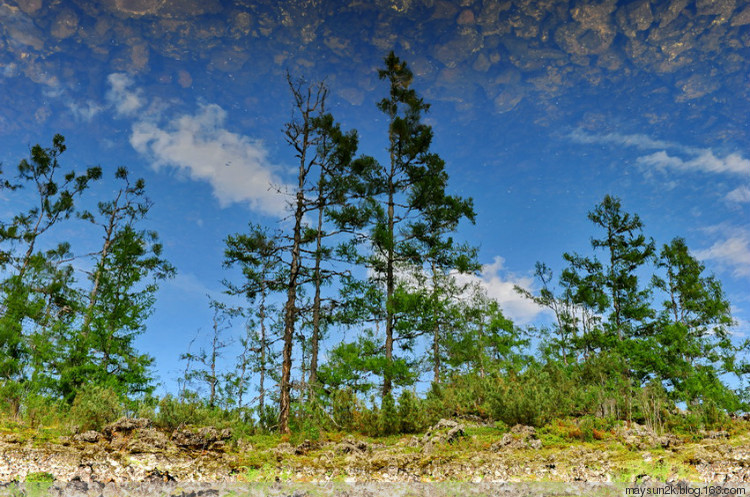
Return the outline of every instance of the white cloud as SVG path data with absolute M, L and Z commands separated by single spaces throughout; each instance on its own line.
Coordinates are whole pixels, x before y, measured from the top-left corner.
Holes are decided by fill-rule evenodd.
M 644 151 L 654 151 L 652 153 L 638 157 L 636 161 L 645 177 L 652 177 L 652 171 L 659 171 L 665 174 L 669 171 L 684 172 L 697 172 L 707 174 L 731 176 L 750 177 L 750 159 L 745 158 L 739 153 L 733 153 L 720 157 L 711 149 L 691 147 L 671 142 L 653 139 L 645 135 L 639 134 L 624 135 L 619 133 L 599 134 L 590 134 L 580 129 L 576 129 L 567 136 L 573 141 L 584 144 L 601 144 L 622 146 L 635 148 Z M 725 201 L 736 203 L 750 203 L 750 187 L 745 185 L 734 189 L 725 195 Z M 673 180 L 662 185 L 668 189 L 673 189 L 676 184 Z
M 188 175 L 191 179 L 208 182 L 213 188 L 214 194 L 222 206 L 237 202 L 246 202 L 255 210 L 277 216 L 284 212 L 286 199 L 276 191 L 283 184 L 273 171 L 277 168 L 270 163 L 267 152 L 261 142 L 225 129 L 226 112 L 216 104 L 201 105 L 196 115 L 184 115 L 174 118 L 164 128 L 150 121 L 139 121 L 133 125 L 130 143 L 137 151 L 150 157 L 154 168 L 173 167 Z
M 118 115 L 123 116 L 132 116 L 145 105 L 145 100 L 140 89 L 132 90 L 133 80 L 127 74 L 121 73 L 114 73 L 109 75 L 107 79 L 111 89 L 106 93 L 106 99 L 115 109 Z
M 746 277 L 750 276 L 750 233 L 743 229 L 739 228 L 724 228 L 724 232 L 731 230 L 723 239 L 716 242 L 707 249 L 696 252 L 696 257 L 705 260 L 712 260 L 731 271 L 735 277 Z
M 611 133 L 600 135 L 587 133 L 580 129 L 576 129 L 568 136 L 575 142 L 585 144 L 598 144 L 600 143 L 627 146 L 631 146 L 643 150 L 650 150 L 664 148 L 664 149 L 673 148 L 685 148 L 666 141 L 655 140 L 645 135 L 637 134 L 632 134 L 626 135 L 618 133 Z
M 88 101 L 82 104 L 79 104 L 75 102 L 69 102 L 67 105 L 68 109 L 72 112 L 77 121 L 81 121 L 88 122 L 92 121 L 94 117 L 102 111 L 103 107 L 98 105 L 92 101 Z
M 650 166 L 662 169 L 673 169 L 681 171 L 698 171 L 707 173 L 724 174 L 732 174 L 744 176 L 750 176 L 750 160 L 744 158 L 736 153 L 730 154 L 722 158 L 717 157 L 711 150 L 701 150 L 697 155 L 690 159 L 686 160 L 676 156 L 671 156 L 664 150 L 652 154 L 638 158 L 638 163 L 642 165 Z
M 729 192 L 725 197 L 727 201 L 738 203 L 750 203 L 750 187 L 746 186 L 741 186 Z
M 496 300 L 500 305 L 505 315 L 518 324 L 530 324 L 546 310 L 532 301 L 518 294 L 514 288 L 517 286 L 532 291 L 534 282 L 531 277 L 520 277 L 510 273 L 504 269 L 505 260 L 501 256 L 496 256 L 491 264 L 483 265 L 480 276 L 464 275 L 458 275 L 457 280 L 462 283 L 477 283 L 485 290 L 488 296 Z

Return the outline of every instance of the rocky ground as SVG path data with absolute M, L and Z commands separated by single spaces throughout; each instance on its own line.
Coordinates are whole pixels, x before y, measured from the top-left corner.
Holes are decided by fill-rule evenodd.
M 92 431 L 45 440 L 12 433 L 0 433 L 0 482 L 54 481 L 59 485 L 81 485 L 93 489 L 106 484 L 166 484 L 176 486 L 199 482 L 227 485 L 244 482 L 333 484 L 453 482 L 594 482 L 653 483 L 706 482 L 735 485 L 750 484 L 750 435 L 747 430 L 736 433 L 708 431 L 697 441 L 670 435 L 659 435 L 640 425 L 617 428 L 591 443 L 562 441 L 527 426 L 515 426 L 508 432 L 451 420 L 442 420 L 421 436 L 394 437 L 382 440 L 335 436 L 316 441 L 257 443 L 233 439 L 231 431 L 208 427 L 179 429 L 169 434 L 154 428 L 149 420 L 123 418 L 99 432 Z

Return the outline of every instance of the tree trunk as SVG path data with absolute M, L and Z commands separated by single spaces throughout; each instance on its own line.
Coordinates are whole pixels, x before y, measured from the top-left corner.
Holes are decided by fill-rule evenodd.
M 289 281 L 287 288 L 287 300 L 285 305 L 282 362 L 282 370 L 280 390 L 279 417 L 279 432 L 284 433 L 289 433 L 290 396 L 293 340 L 296 314 L 297 277 L 299 272 L 301 236 L 301 225 L 303 214 L 304 194 L 302 190 L 304 183 L 304 155 L 300 167 L 300 185 L 297 194 L 297 204 L 295 212 L 295 221 Z
M 316 238 L 316 251 L 314 271 L 314 281 L 315 291 L 313 303 L 313 318 L 312 322 L 313 326 L 311 340 L 310 363 L 310 368 L 308 380 L 310 386 L 314 388 L 317 382 L 317 375 L 320 332 L 321 292 L 322 281 L 320 268 L 321 264 L 322 233 L 323 223 L 323 205 L 319 205 L 318 214 L 318 222 Z M 319 198 L 322 198 L 322 182 L 321 180 L 319 191 Z
M 393 359 L 394 327 L 394 321 L 393 298 L 395 291 L 394 260 L 395 257 L 394 252 L 395 235 L 394 230 L 394 220 L 395 210 L 394 205 L 395 187 L 394 183 L 395 169 L 395 157 L 393 152 L 391 152 L 391 170 L 389 175 L 388 188 L 388 204 L 387 208 L 388 224 L 386 280 L 386 339 L 385 346 L 386 368 L 383 385 L 383 396 L 390 394 L 392 387 L 392 376 L 391 367 Z M 393 150 L 393 136 L 391 136 Z
M 259 416 L 263 416 L 265 404 L 265 385 L 266 363 L 266 354 L 267 342 L 265 324 L 265 300 L 266 296 L 265 291 L 266 291 L 264 286 L 261 291 L 261 298 L 259 310 L 259 314 L 261 331 L 261 339 L 260 350 L 261 362 L 259 384 Z

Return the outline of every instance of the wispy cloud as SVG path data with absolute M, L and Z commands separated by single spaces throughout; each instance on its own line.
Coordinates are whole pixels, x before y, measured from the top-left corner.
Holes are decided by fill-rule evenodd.
M 145 99 L 142 90 L 138 89 L 132 89 L 134 83 L 131 77 L 123 73 L 113 73 L 108 76 L 107 80 L 109 84 L 110 88 L 106 95 L 107 102 L 114 107 L 118 115 L 123 116 L 132 116 L 145 105 Z
M 744 158 L 736 153 L 730 154 L 722 158 L 718 157 L 710 150 L 702 150 L 695 156 L 688 159 L 684 159 L 674 155 L 670 155 L 664 150 L 642 157 L 638 158 L 638 163 L 642 165 L 655 167 L 662 169 L 672 169 L 682 171 L 697 171 L 706 173 L 723 174 L 730 174 L 744 176 L 750 176 L 750 160 Z
M 736 203 L 750 203 L 750 188 L 747 186 L 741 186 L 729 192 L 726 196 L 726 200 Z
M 183 299 L 187 296 L 200 299 L 204 299 L 206 295 L 217 294 L 221 292 L 207 286 L 194 274 L 189 272 L 178 272 L 175 277 L 165 281 L 162 285 L 167 290 L 177 293 Z
M 18 66 L 14 63 L 10 63 L 3 65 L 0 69 L 0 76 L 8 78 L 16 75 L 18 71 Z
M 677 145 L 667 141 L 655 140 L 645 135 L 637 134 L 623 134 L 619 133 L 597 134 L 589 134 L 579 128 L 569 134 L 569 138 L 578 143 L 587 144 L 608 144 L 634 147 L 642 150 L 669 149 L 678 147 Z
M 721 239 L 715 242 L 712 246 L 705 250 L 697 251 L 695 255 L 700 259 L 714 261 L 720 266 L 728 270 L 736 277 L 746 277 L 750 276 L 750 233 L 746 229 L 722 225 L 716 228 L 720 234 Z
M 638 157 L 636 162 L 647 175 L 652 171 L 660 171 L 664 173 L 671 171 L 684 173 L 693 172 L 717 175 L 726 175 L 743 178 L 750 178 L 750 159 L 746 158 L 739 153 L 730 153 L 721 157 L 711 149 L 686 146 L 681 144 L 662 140 L 657 140 L 642 134 L 622 134 L 618 133 L 600 134 L 591 134 L 577 128 L 567 136 L 576 143 L 589 144 L 604 144 L 630 147 L 643 151 L 654 151 L 652 153 Z M 750 202 L 750 187 L 743 185 L 725 194 L 725 199 L 729 202 Z
M 226 129 L 227 112 L 216 104 L 200 104 L 196 112 L 179 115 L 168 119 L 162 117 L 169 112 L 167 104 L 146 97 L 130 76 L 123 73 L 112 73 L 107 78 L 109 86 L 106 96 L 107 103 L 119 117 L 133 119 L 130 143 L 136 151 L 147 157 L 154 169 L 173 168 L 192 180 L 206 182 L 211 185 L 214 195 L 222 207 L 235 203 L 245 203 L 253 210 L 274 216 L 281 216 L 285 211 L 286 197 L 278 192 L 287 190 L 277 173 L 281 169 L 272 163 L 262 142 Z M 85 117 L 96 112 L 95 108 L 76 108 L 73 112 Z
M 94 117 L 105 109 L 101 106 L 92 101 L 88 101 L 83 103 L 70 102 L 66 105 L 77 121 L 88 122 L 92 121 Z
M 222 206 L 245 202 L 254 210 L 279 217 L 285 210 L 285 197 L 276 191 L 284 185 L 275 172 L 278 168 L 271 163 L 262 142 L 230 131 L 225 128 L 227 113 L 216 104 L 200 105 L 197 114 L 177 116 L 162 127 L 151 121 L 138 121 L 133 125 L 130 142 L 136 151 L 149 157 L 154 168 L 173 167 L 188 175 L 191 179 L 208 182 L 213 188 L 214 194 Z
M 515 285 L 532 291 L 534 284 L 533 278 L 514 275 L 505 269 L 505 259 L 497 255 L 491 264 L 483 265 L 480 276 L 460 275 L 456 278 L 462 283 L 475 283 L 481 286 L 489 296 L 499 303 L 505 315 L 511 319 L 517 324 L 530 324 L 546 310 L 520 295 L 515 290 Z

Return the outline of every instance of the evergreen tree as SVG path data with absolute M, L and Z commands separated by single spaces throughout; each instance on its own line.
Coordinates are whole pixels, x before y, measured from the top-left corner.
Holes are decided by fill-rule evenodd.
M 59 158 L 66 149 L 63 136 L 55 134 L 50 149 L 36 145 L 31 148 L 29 160 L 23 159 L 18 166 L 18 184 L 12 185 L 8 179 L 2 182 L 4 188 L 29 188 L 35 190 L 34 206 L 15 215 L 12 220 L 0 222 L 0 244 L 4 246 L 0 254 L 4 278 L 0 284 L 0 390 L 13 414 L 17 414 L 25 391 L 29 390 L 28 382 L 34 365 L 39 368 L 47 358 L 38 354 L 49 354 L 48 337 L 60 331 L 50 329 L 64 325 L 60 318 L 70 323 L 75 305 L 72 270 L 66 263 L 70 261 L 70 243 L 62 242 L 55 248 L 45 251 L 38 250 L 40 241 L 53 228 L 71 217 L 75 212 L 75 201 L 88 187 L 91 182 L 100 178 L 102 168 L 94 167 L 81 174 L 72 171 L 63 174 Z
M 130 183 L 127 168 L 119 167 L 114 177 L 124 183 L 112 200 L 98 203 L 98 216 L 85 212 L 80 215 L 102 229 L 102 247 L 94 254 L 95 264 L 89 275 L 91 287 L 80 306 L 81 321 L 68 335 L 60 338 L 54 370 L 58 378 L 57 392 L 70 401 L 85 383 L 107 386 L 123 397 L 151 392 L 153 388 L 149 369 L 153 361 L 150 356 L 138 352 L 133 345 L 136 337 L 145 331 L 145 320 L 151 315 L 159 282 L 174 275 L 174 267 L 163 258 L 161 245 L 155 232 L 137 228 L 144 221 L 152 204 L 145 196 L 145 184 L 142 178 Z
M 188 370 L 184 379 L 187 384 L 195 382 L 208 388 L 208 407 L 215 408 L 221 402 L 225 407 L 230 403 L 224 398 L 228 387 L 221 382 L 227 377 L 218 371 L 218 361 L 223 355 L 222 350 L 229 346 L 230 341 L 223 337 L 224 333 L 231 328 L 231 320 L 240 314 L 239 310 L 212 299 L 209 304 L 213 312 L 210 340 L 208 349 L 203 347 L 196 353 L 187 352 L 181 355 L 180 359 L 195 365 L 199 368 Z M 231 385 L 228 390 L 232 390 Z
M 295 337 L 301 332 L 300 319 L 303 308 L 300 299 L 300 292 L 305 285 L 312 283 L 314 288 L 311 309 L 310 365 L 308 381 L 317 383 L 319 344 L 324 323 L 322 316 L 323 303 L 322 286 L 336 274 L 326 262 L 332 257 L 332 250 L 324 245 L 324 239 L 339 233 L 325 231 L 327 212 L 345 203 L 348 169 L 357 145 L 356 133 L 343 133 L 330 115 L 325 112 L 327 88 L 322 84 L 308 86 L 304 81 L 295 81 L 288 75 L 287 80 L 293 99 L 293 117 L 284 127 L 285 140 L 292 149 L 297 162 L 297 181 L 289 195 L 290 226 L 277 232 L 279 243 L 270 244 L 258 233 L 245 239 L 228 240 L 228 244 L 239 242 L 228 249 L 234 253 L 231 258 L 257 273 L 258 264 L 265 256 L 254 252 L 273 248 L 275 258 L 285 269 L 275 272 L 268 290 L 282 290 L 284 294 L 281 368 L 279 406 L 279 431 L 288 433 L 291 402 L 292 362 Z M 316 223 L 312 228 L 307 223 L 314 211 Z M 256 282 L 251 284 L 254 293 L 258 291 Z
M 319 135 L 317 143 L 317 152 L 319 171 L 317 182 L 309 191 L 309 210 L 316 210 L 317 220 L 314 230 L 314 249 L 306 251 L 313 260 L 310 276 L 313 287 L 313 297 L 311 311 L 310 355 L 308 384 L 314 388 L 317 383 L 317 377 L 319 354 L 319 345 L 324 327 L 331 322 L 334 302 L 328 298 L 327 318 L 323 316 L 324 302 L 321 288 L 335 277 L 345 274 L 328 264 L 334 257 L 333 248 L 324 244 L 325 239 L 339 236 L 342 230 L 326 229 L 327 220 L 339 214 L 341 209 L 346 207 L 358 180 L 357 175 L 352 173 L 351 166 L 359 144 L 356 131 L 344 133 L 330 114 L 326 113 L 312 119 Z
M 500 373 L 506 373 L 510 370 L 521 369 L 528 358 L 522 353 L 529 343 L 518 328 L 503 313 L 497 301 L 489 297 L 481 287 L 475 287 L 467 290 L 460 300 L 455 301 L 454 305 L 462 317 L 456 324 L 456 330 L 452 333 L 446 334 L 442 346 L 445 356 L 445 362 L 452 372 L 474 374 L 481 378 Z
M 276 242 L 281 236 L 277 233 L 272 233 L 258 225 L 250 224 L 247 233 L 227 236 L 226 243 L 224 267 L 238 266 L 241 271 L 244 281 L 237 285 L 225 279 L 224 283 L 228 294 L 244 296 L 253 307 L 252 314 L 248 323 L 248 332 L 242 343 L 245 355 L 242 364 L 247 364 L 259 375 L 258 396 L 258 412 L 263 417 L 266 410 L 267 387 L 272 368 L 276 363 L 272 355 L 272 344 L 280 338 L 275 329 L 274 319 L 277 309 L 270 300 L 273 294 L 282 291 L 286 280 L 283 257 L 283 247 Z M 235 380 L 241 384 L 248 380 L 244 376 Z
M 646 238 L 642 231 L 643 225 L 639 216 L 623 212 L 620 199 L 608 195 L 588 214 L 589 219 L 604 232 L 603 238 L 591 238 L 592 249 L 603 249 L 605 257 L 602 263 L 595 257 L 591 258 L 567 253 L 562 256 L 570 264 L 561 275 L 563 286 L 571 289 L 574 303 L 582 308 L 606 317 L 601 328 L 583 336 L 585 348 L 616 354 L 626 358 L 630 364 L 630 369 L 640 381 L 648 377 L 648 365 L 644 363 L 644 355 L 649 353 L 645 339 L 651 332 L 650 323 L 655 314 L 650 301 L 650 287 L 640 284 L 639 273 L 645 265 L 652 261 L 655 254 L 654 241 Z
M 357 166 L 362 178 L 367 178 L 359 205 L 362 214 L 355 219 L 363 226 L 368 222 L 370 253 L 363 253 L 352 245 L 347 253 L 356 263 L 367 266 L 372 276 L 369 282 L 349 282 L 348 293 L 359 292 L 362 297 L 353 301 L 349 311 L 351 320 L 384 322 L 385 339 L 382 348 L 384 364 L 382 391 L 384 397 L 392 390 L 395 372 L 404 364 L 396 354 L 399 349 L 409 350 L 420 331 L 399 324 L 406 312 L 399 307 L 404 300 L 409 301 L 407 286 L 399 282 L 399 272 L 422 267 L 431 260 L 435 269 L 464 264 L 467 269 L 471 264 L 471 249 L 460 260 L 454 259 L 443 267 L 442 263 L 451 259 L 449 252 L 458 250 L 449 236 L 462 218 L 473 219 L 472 202 L 446 194 L 447 177 L 444 160 L 430 150 L 433 136 L 431 127 L 422 122 L 422 114 L 430 108 L 412 87 L 413 75 L 407 64 L 391 52 L 385 59 L 385 67 L 379 71 L 379 77 L 389 85 L 388 95 L 378 103 L 378 107 L 386 116 L 388 124 L 388 163 L 380 164 L 372 159 L 360 161 Z
M 742 374 L 746 371 L 736 361 L 736 355 L 741 347 L 733 345 L 728 329 L 734 323 L 729 302 L 724 295 L 720 281 L 713 276 L 704 275 L 705 266 L 691 255 L 683 238 L 675 238 L 661 250 L 658 266 L 665 271 L 664 277 L 654 276 L 654 285 L 666 295 L 661 313 L 656 324 L 658 331 L 654 341 L 659 351 L 658 358 L 653 363 L 661 379 L 669 383 L 678 399 L 690 402 L 710 399 L 727 408 L 737 408 L 737 398 L 721 383 L 721 375 L 728 373 Z

